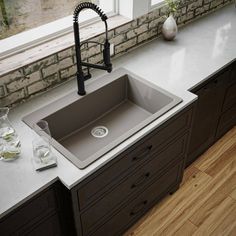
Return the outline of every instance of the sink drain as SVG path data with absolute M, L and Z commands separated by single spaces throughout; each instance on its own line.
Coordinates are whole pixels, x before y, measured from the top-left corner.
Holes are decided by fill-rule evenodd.
M 98 127 L 94 127 L 91 131 L 92 136 L 96 137 L 97 138 L 102 138 L 106 136 L 107 136 L 108 132 L 108 129 L 104 126 L 96 126 Z

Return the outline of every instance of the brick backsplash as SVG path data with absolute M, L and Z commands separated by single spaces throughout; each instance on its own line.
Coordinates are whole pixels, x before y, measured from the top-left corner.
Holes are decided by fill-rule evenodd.
M 0 77 L 0 107 L 5 106 L 14 106 L 27 100 L 38 94 L 40 94 L 71 79 L 75 79 L 76 67 L 75 48 L 74 46 L 56 53 L 48 57 L 18 69 Z M 162 6 L 161 8 L 155 10 L 128 23 L 109 31 L 109 35 L 110 43 L 114 44 L 114 53 L 113 57 L 119 56 L 131 50 L 156 37 L 160 36 L 161 32 L 161 28 L 164 21 L 164 16 L 166 12 L 166 7 Z M 175 15 L 178 25 L 181 26 L 190 22 L 195 19 L 214 11 L 233 1 L 231 0 L 199 0 L 195 1 L 187 0 L 182 0 L 178 10 Z M 100 45 L 89 44 L 85 43 L 82 48 L 82 59 L 92 63 L 99 63 L 102 59 L 102 49 Z M 104 33 L 91 39 L 93 41 L 103 42 L 105 37 Z

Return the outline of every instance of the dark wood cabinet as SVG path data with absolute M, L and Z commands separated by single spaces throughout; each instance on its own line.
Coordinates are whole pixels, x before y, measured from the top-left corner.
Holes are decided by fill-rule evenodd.
M 27 225 L 19 230 L 18 232 L 14 233 L 14 235 L 19 236 L 23 236 L 21 235 L 28 236 L 63 236 L 63 231 L 61 230 L 60 221 L 58 214 L 55 213 L 51 215 L 47 217 L 46 217 L 42 220 L 32 225 Z
M 183 158 L 187 140 L 187 135 L 179 138 L 178 140 L 173 142 L 166 148 L 161 152 L 150 157 L 150 161 L 146 164 L 137 169 L 130 177 L 124 178 L 122 182 L 117 186 L 106 193 L 106 195 L 96 201 L 91 207 L 84 211 L 81 211 L 81 221 L 83 228 L 83 232 L 86 236 L 91 229 L 92 229 L 106 218 L 109 218 L 110 213 L 116 209 L 133 194 L 137 195 L 141 191 L 148 185 L 164 171 L 171 163 L 179 163 Z
M 50 236 L 71 235 L 75 235 L 74 224 L 69 222 L 73 222 L 70 202 L 66 199 L 69 195 L 64 191 L 68 191 L 64 187 L 60 182 L 56 182 L 51 186 L 38 194 L 4 217 L 0 221 L 0 236 L 8 236 L 12 235 L 17 236 L 34 236 L 39 235 Z
M 95 236 L 114 235 L 122 235 L 122 233 L 136 221 L 148 210 L 162 198 L 165 196 L 175 188 L 176 188 L 176 183 L 179 183 L 179 179 L 182 174 L 183 163 L 179 163 L 181 164 L 175 165 L 169 169 L 159 178 L 155 181 L 150 184 L 147 188 L 143 189 L 143 192 L 136 196 L 132 198 L 122 206 L 120 210 L 113 213 L 109 220 L 95 230 L 91 235 Z
M 226 132 L 236 123 L 236 98 L 235 63 L 227 66 L 210 78 L 204 83 L 196 88 L 192 92 L 198 95 L 198 100 L 196 105 L 195 110 L 193 125 L 191 132 L 191 135 L 188 153 L 187 157 L 186 166 L 190 164 Z
M 182 179 L 186 155 L 189 133 L 191 125 L 193 109 L 194 105 L 191 105 L 139 141 L 82 182 L 71 190 L 75 223 L 77 231 L 77 235 L 108 235 L 112 236 L 120 233 L 126 229 L 161 198 L 167 194 L 178 189 L 180 183 Z

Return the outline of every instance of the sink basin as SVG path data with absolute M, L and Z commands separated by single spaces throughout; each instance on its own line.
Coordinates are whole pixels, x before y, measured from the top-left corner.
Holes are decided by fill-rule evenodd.
M 23 118 L 24 122 L 31 127 L 35 123 L 41 119 L 48 121 L 53 139 L 51 144 L 68 159 L 79 168 L 84 168 L 118 145 L 138 131 L 159 117 L 182 101 L 180 98 L 146 81 L 124 69 L 119 69 L 100 78 L 99 78 L 88 86 L 86 96 L 81 97 L 74 92 L 32 113 Z

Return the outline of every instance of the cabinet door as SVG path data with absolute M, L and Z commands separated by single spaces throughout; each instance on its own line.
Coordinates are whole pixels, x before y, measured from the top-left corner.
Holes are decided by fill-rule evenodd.
M 8 236 L 13 234 L 13 232 L 17 232 L 21 230 L 20 229 L 26 225 L 31 225 L 50 214 L 56 211 L 57 206 L 55 198 L 55 194 L 54 189 L 51 187 L 43 191 L 19 207 L 2 219 L 0 221 L 0 235 L 3 236 Z
M 30 227 L 28 226 L 22 229 L 14 235 L 19 236 L 58 236 L 62 236 L 63 234 L 61 230 L 59 218 L 57 214 L 55 214 L 34 225 Z
M 30 235 L 37 236 L 35 235 L 51 236 L 66 235 L 75 235 L 74 230 L 74 226 L 72 222 L 72 213 L 68 202 L 70 198 L 69 193 L 61 183 L 57 182 L 53 184 L 53 185 L 39 193 L 11 212 L 0 220 L 0 236 L 25 235 Z
M 236 102 L 236 63 L 234 63 L 232 67 L 231 76 L 230 74 L 229 84 L 228 82 L 225 96 L 223 106 L 222 112 L 224 112 L 231 108 Z
M 224 101 L 222 109 L 222 113 L 219 121 L 218 126 L 216 138 L 218 139 L 222 136 L 236 124 L 236 62 L 235 62 L 232 67 L 232 70 L 230 79 L 228 84 L 226 90 Z
M 193 124 L 188 154 L 186 165 L 190 164 L 203 152 L 213 143 L 215 139 L 215 135 L 219 118 L 224 96 L 226 86 L 229 75 L 229 71 L 227 70 L 211 79 L 211 81 L 201 88 L 194 93 L 198 95 L 198 98 Z

